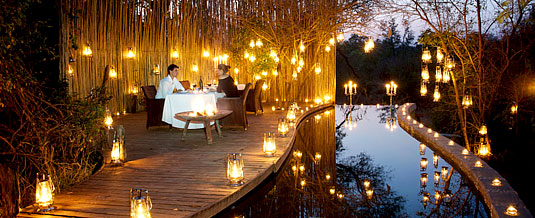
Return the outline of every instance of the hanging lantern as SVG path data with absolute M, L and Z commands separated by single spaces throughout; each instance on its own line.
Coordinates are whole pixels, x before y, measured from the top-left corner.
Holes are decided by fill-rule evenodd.
M 172 50 L 171 57 L 172 58 L 178 58 L 179 56 L 178 50 L 174 50 L 173 52 Z
M 425 83 L 423 81 L 421 84 L 420 92 L 421 96 L 426 96 L 427 92 L 427 87 Z
M 344 38 L 344 33 L 342 32 L 338 34 L 337 37 L 337 41 L 341 42 L 342 41 L 343 41 L 345 37 Z
M 304 65 L 304 61 L 301 57 L 298 62 L 299 67 L 303 67 Z
M 253 48 L 255 47 L 255 41 L 251 39 L 251 40 L 249 44 L 250 47 Z
M 265 132 L 264 135 L 263 151 L 266 155 L 267 156 L 274 156 L 276 152 L 276 146 L 275 137 L 275 133 L 273 132 Z
M 424 208 L 426 207 L 430 199 L 429 194 L 430 193 L 424 192 L 422 196 L 422 200 L 423 202 Z
M 157 64 L 156 65 L 155 64 L 153 68 L 153 72 L 155 75 L 159 75 L 160 73 L 160 66 L 161 65 Z
M 421 173 L 420 184 L 422 188 L 425 188 L 428 180 L 428 174 L 426 173 Z
M 133 58 L 135 57 L 135 53 L 133 49 L 130 47 L 127 52 L 126 55 L 127 58 Z
M 89 45 L 90 44 L 86 44 L 83 49 L 82 54 L 85 56 L 92 56 L 92 51 Z
M 425 171 L 427 168 L 428 163 L 427 158 L 422 158 L 420 164 L 421 169 L 420 167 L 421 172 L 422 171 Z
M 449 170 L 448 172 L 448 167 L 444 166 L 443 166 L 441 170 L 442 179 L 445 180 L 447 177 Z
M 367 190 L 366 191 L 366 195 L 368 199 L 372 199 L 373 195 L 373 192 L 375 192 L 371 189 Z
M 444 58 L 444 53 L 443 55 L 441 47 L 438 47 L 437 49 L 436 60 L 437 58 L 437 63 L 442 63 L 442 62 Z
M 71 65 L 69 64 L 67 68 L 67 75 L 69 76 L 73 76 L 73 69 Z
M 315 163 L 318 164 L 321 159 L 322 155 L 318 152 L 316 152 L 314 158 Z
M 49 174 L 39 173 L 37 173 L 36 186 L 36 202 L 39 208 L 39 211 L 49 211 L 55 209 L 52 205 L 54 201 L 54 193 L 53 193 L 55 189 L 54 185 Z
M 259 39 L 258 39 L 255 44 L 257 47 L 262 47 L 263 45 L 262 41 Z
M 482 135 L 486 135 L 487 133 L 487 129 L 486 125 L 482 125 L 479 130 L 479 133 Z
M 442 80 L 442 73 L 441 68 L 440 66 L 436 66 L 435 77 L 437 83 L 441 82 Z
M 330 52 L 331 51 L 331 47 L 328 45 L 325 46 L 325 51 L 328 52 Z
M 209 57 L 210 55 L 209 51 L 205 50 L 202 52 L 202 56 L 205 57 Z
M 451 71 L 452 70 L 447 70 L 449 69 L 443 71 L 442 80 L 443 83 L 449 83 L 449 82 L 451 79 L 450 75 Z
M 247 52 L 244 53 L 244 58 L 247 59 L 249 58 L 250 54 Z M 214 59 L 215 63 L 217 60 L 215 57 Z
M 423 52 L 422 53 L 422 61 L 425 63 L 431 63 L 431 52 L 427 49 L 429 48 L 425 48 Z
M 373 51 L 373 49 L 375 45 L 374 46 L 374 41 L 370 38 L 369 37 L 365 43 L 364 50 L 365 53 L 369 53 L 372 49 Z
M 446 67 L 447 68 L 451 70 L 451 69 L 455 68 L 455 62 L 452 60 L 454 59 L 449 56 L 447 56 L 445 65 Z
M 283 137 L 287 136 L 288 132 L 289 132 L 289 128 L 288 123 L 287 123 L 285 118 L 279 118 L 278 123 L 278 130 L 279 134 Z
M 472 97 L 471 95 L 467 94 L 464 96 L 463 97 L 462 104 L 465 109 L 469 107 L 473 104 Z
M 439 186 L 438 185 L 440 181 L 441 175 L 440 177 L 440 172 L 436 171 L 434 173 L 434 182 L 435 186 Z
M 433 156 L 433 164 L 435 168 L 437 168 L 439 160 L 439 156 L 438 155 L 434 153 Z
M 244 164 L 241 153 L 230 153 L 228 154 L 227 155 L 227 180 L 228 178 L 230 184 L 234 186 L 238 186 L 243 184 L 244 176 Z
M 483 137 L 480 142 L 480 144 L 478 148 L 477 153 L 480 156 L 489 156 L 491 153 L 490 149 L 491 151 L 490 144 L 488 142 L 488 138 L 483 139 Z
M 334 45 L 336 40 L 335 39 L 334 37 L 333 37 L 329 39 L 329 43 L 330 45 Z
M 423 81 L 425 82 L 429 81 L 430 76 L 429 72 L 428 67 L 427 65 L 423 65 L 422 67 L 421 76 Z
M 130 217 L 133 218 L 150 218 L 151 216 L 150 210 L 152 209 L 152 203 L 148 193 L 148 189 L 132 188 L 130 191 L 130 206 L 131 208 L 130 213 Z
M 436 102 L 438 102 L 439 101 L 441 96 L 439 91 L 439 87 L 440 86 L 436 85 L 435 86 L 433 97 L 433 101 Z
M 420 155 L 425 155 L 426 147 L 426 145 L 422 143 L 420 143 L 420 147 L 419 152 L 420 150 Z
M 113 79 L 117 78 L 117 72 L 114 66 L 112 65 L 109 66 L 109 71 L 108 73 L 109 77 Z
M 517 114 L 518 108 L 518 106 L 515 102 L 511 107 L 511 114 Z
M 303 43 L 303 41 L 301 41 L 299 46 L 300 52 L 304 52 L 305 51 L 305 47 Z
M 321 64 L 320 63 L 316 63 L 315 68 L 315 72 L 316 74 L 320 74 L 321 72 Z

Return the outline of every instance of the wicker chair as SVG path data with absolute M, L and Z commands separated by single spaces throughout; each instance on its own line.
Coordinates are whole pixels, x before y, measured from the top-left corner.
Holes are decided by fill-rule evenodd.
M 154 85 L 149 85 L 151 86 L 142 86 L 142 88 L 145 98 L 145 102 L 146 104 L 145 108 L 147 112 L 147 116 L 146 127 L 147 129 L 152 126 L 155 126 L 170 125 L 162 121 L 162 115 L 165 99 L 155 99 L 156 91 L 156 89 Z
M 242 96 L 238 97 L 229 97 L 219 98 L 217 101 L 217 106 L 218 110 L 231 110 L 234 112 L 228 116 L 221 120 L 224 127 L 243 127 L 246 131 L 248 127 L 248 120 L 246 114 L 246 101 L 249 96 L 248 96 L 252 83 L 247 83 Z
M 249 112 L 254 112 L 256 116 L 259 112 L 263 113 L 263 109 L 261 100 L 262 88 L 262 87 L 265 82 L 265 80 L 261 79 L 256 81 L 254 89 L 249 91 L 249 97 L 247 100 L 246 107 L 246 111 Z

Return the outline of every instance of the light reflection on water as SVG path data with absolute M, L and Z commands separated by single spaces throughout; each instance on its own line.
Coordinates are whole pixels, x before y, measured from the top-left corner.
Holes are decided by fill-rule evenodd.
M 391 217 L 413 217 L 418 216 L 445 217 L 488 217 L 481 205 L 460 176 L 450 165 L 440 158 L 435 163 L 432 149 L 427 148 L 424 154 L 420 154 L 420 143 L 399 127 L 395 121 L 395 111 L 385 107 L 378 109 L 374 106 L 346 108 L 338 106 L 309 117 L 298 129 L 293 151 L 279 172 L 249 195 L 218 215 L 218 217 Z M 420 170 L 420 160 L 425 157 L 429 162 L 425 170 Z M 421 183 L 422 175 L 427 175 L 427 182 L 424 188 Z M 441 169 L 446 166 L 448 171 L 442 178 Z M 437 171 L 439 176 L 436 185 L 434 176 Z

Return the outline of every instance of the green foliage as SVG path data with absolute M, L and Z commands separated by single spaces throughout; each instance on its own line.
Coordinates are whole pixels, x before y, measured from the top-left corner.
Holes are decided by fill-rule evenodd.
M 92 174 L 101 161 L 100 149 L 104 144 L 104 138 L 106 131 L 102 122 L 104 115 L 104 105 L 109 99 L 97 90 L 91 95 L 82 99 L 68 95 L 65 81 L 59 80 L 58 48 L 59 20 L 55 1 L 24 0 L 18 1 L 9 0 L 0 2 L 0 82 L 0 132 L 0 166 L 5 167 L 15 175 L 9 178 L 0 177 L 0 187 L 14 179 L 17 185 L 1 190 L 0 196 L 17 201 L 1 205 L 0 212 L 3 216 L 14 216 L 13 211 L 32 203 L 35 195 L 35 178 L 36 172 L 50 173 L 56 186 L 60 189 L 80 182 Z
M 270 72 L 276 69 L 278 64 L 271 55 L 271 51 L 275 51 L 268 43 L 258 38 L 251 32 L 245 28 L 241 28 L 235 36 L 232 41 L 230 48 L 230 58 L 232 63 L 236 63 L 236 68 L 240 69 L 241 73 L 248 73 L 251 75 L 255 75 L 259 74 L 263 71 Z M 254 56 L 257 60 L 251 61 L 244 56 L 246 52 L 250 56 Z M 261 46 L 256 46 L 256 44 L 258 40 L 264 44 Z M 251 47 L 251 40 L 255 45 L 255 46 Z

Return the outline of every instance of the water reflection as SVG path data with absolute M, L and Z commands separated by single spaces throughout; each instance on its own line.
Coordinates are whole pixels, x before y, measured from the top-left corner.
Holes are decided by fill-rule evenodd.
M 326 110 L 311 116 L 302 123 L 296 133 L 296 140 L 291 154 L 280 171 L 251 194 L 216 216 L 221 217 L 412 217 L 416 216 L 443 217 L 488 217 L 476 197 L 460 174 L 431 150 L 416 140 L 403 131 L 393 131 L 381 127 L 391 119 L 395 119 L 395 112 L 388 107 L 381 108 L 352 106 Z M 343 125 L 351 119 L 360 124 L 355 128 Z M 433 164 L 427 164 L 427 160 L 433 160 Z M 426 160 L 425 167 L 422 166 L 422 160 Z

